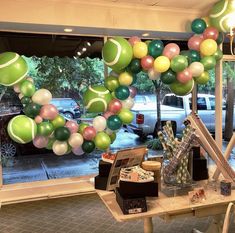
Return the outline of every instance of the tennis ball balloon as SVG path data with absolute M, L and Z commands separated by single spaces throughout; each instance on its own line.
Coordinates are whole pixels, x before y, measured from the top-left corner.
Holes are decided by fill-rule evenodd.
M 89 87 L 84 94 L 83 97 L 85 108 L 86 108 L 88 112 L 98 113 L 101 112 L 105 112 L 107 109 L 108 103 L 111 101 L 112 97 L 108 89 L 107 89 L 103 86 L 89 86 Z
M 127 67 L 131 61 L 133 56 L 133 53 L 132 48 L 129 42 L 125 39 L 121 37 L 116 37 L 108 40 L 104 45 L 102 51 L 102 56 L 106 65 L 115 70 L 119 71 Z
M 27 143 L 33 140 L 36 135 L 37 131 L 37 126 L 35 122 L 30 118 L 24 115 L 18 115 L 11 119 L 9 123 L 8 124 L 7 130 L 9 135 L 13 141 L 23 144 Z
M 28 67 L 26 62 L 21 56 L 16 53 L 12 52 L 6 52 L 1 54 L 0 55 L 0 85 L 8 86 L 12 86 L 18 83 L 23 80 L 25 76 L 26 76 L 28 71 Z
M 194 86 L 194 81 L 193 79 L 189 81 L 188 82 L 183 84 L 177 81 L 176 81 L 173 83 L 169 85 L 170 89 L 173 93 L 177 95 L 182 96 L 189 94 L 192 90 Z
M 229 32 L 231 26 L 234 26 L 235 16 L 234 18 L 235 10 L 235 6 L 234 1 L 224 0 L 220 0 L 222 1 L 218 1 L 212 8 L 209 15 L 210 19 L 210 24 L 216 28 L 221 32 Z

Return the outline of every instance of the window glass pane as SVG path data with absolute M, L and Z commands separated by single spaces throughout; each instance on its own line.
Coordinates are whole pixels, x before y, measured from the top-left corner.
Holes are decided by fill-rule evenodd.
M 200 110 L 207 110 L 206 99 L 203 97 L 198 97 L 197 100 L 197 109 Z
M 163 100 L 163 104 L 166 105 L 173 107 L 179 108 L 183 108 L 183 98 L 181 97 L 176 96 L 172 95 L 168 96 L 165 96 Z
M 209 99 L 211 108 L 211 110 L 215 110 L 215 98 L 210 97 Z

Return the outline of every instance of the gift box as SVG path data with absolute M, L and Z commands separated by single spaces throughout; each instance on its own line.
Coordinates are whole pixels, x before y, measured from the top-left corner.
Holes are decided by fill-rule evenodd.
M 193 159 L 193 172 L 192 177 L 194 181 L 196 181 L 205 180 L 209 178 L 207 164 L 207 159 L 203 157 L 201 157 L 199 158 Z
M 122 196 L 137 197 L 147 197 L 145 196 L 154 197 L 158 197 L 158 183 L 153 181 L 153 182 L 140 183 L 134 182 L 119 181 L 119 189 L 120 193 Z
M 112 168 L 112 163 L 109 163 L 102 160 L 100 160 L 99 163 L 99 176 L 102 177 L 108 177 L 110 172 L 111 166 Z
M 95 177 L 95 183 L 94 181 L 95 185 L 95 189 L 106 190 L 107 185 L 108 177 L 102 177 L 98 175 L 98 176 Z
M 120 194 L 120 189 L 118 188 L 116 188 L 116 200 L 121 209 L 124 215 L 125 214 L 133 214 L 140 213 L 148 211 L 147 210 L 146 198 L 144 197 L 129 197 L 131 196 L 127 195 L 128 196 Z

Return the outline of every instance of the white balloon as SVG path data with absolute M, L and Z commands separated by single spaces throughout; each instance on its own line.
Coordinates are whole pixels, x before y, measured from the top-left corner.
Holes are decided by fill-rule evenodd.
M 41 105 L 49 104 L 52 98 L 52 96 L 51 92 L 46 89 L 40 89 L 36 91 L 32 97 L 32 100 L 33 102 L 38 104 Z
M 106 127 L 106 119 L 102 116 L 98 116 L 94 118 L 93 121 L 93 126 L 96 130 L 97 132 L 104 131 L 104 130 Z
M 204 71 L 204 67 L 202 63 L 198 62 L 194 62 L 190 64 L 189 68 L 191 72 L 193 77 L 199 77 Z
M 68 150 L 68 146 L 67 142 L 61 141 L 56 140 L 53 144 L 52 149 L 55 154 L 61 156 L 59 155 L 63 155 L 66 154 Z
M 69 145 L 73 148 L 75 148 L 80 147 L 83 143 L 84 140 L 82 135 L 79 133 L 74 133 L 72 134 L 71 134 L 68 140 Z
M 129 96 L 126 100 L 120 102 L 122 102 L 122 107 L 127 109 L 131 109 L 134 105 L 135 104 L 134 99 Z
M 21 93 L 18 95 L 19 99 L 21 99 L 25 96 Z
M 156 72 L 152 67 L 148 72 L 148 76 L 150 80 L 156 80 L 160 77 L 161 73 Z

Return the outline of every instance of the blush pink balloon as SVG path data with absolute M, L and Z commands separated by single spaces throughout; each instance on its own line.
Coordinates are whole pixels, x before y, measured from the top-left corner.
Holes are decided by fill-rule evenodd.
M 88 140 L 92 140 L 94 139 L 96 135 L 96 131 L 94 127 L 90 126 L 87 126 L 83 131 L 82 136 L 83 134 L 84 139 Z
M 129 89 L 130 93 L 130 97 L 133 98 L 135 97 L 137 93 L 137 90 L 134 86 L 130 86 Z
M 36 136 L 33 140 L 33 145 L 38 148 L 43 148 L 47 146 L 48 142 L 48 138 L 44 136 Z
M 144 56 L 141 60 L 141 65 L 144 70 L 148 70 L 152 68 L 153 67 L 154 59 L 152 56 L 146 55 L 148 56 Z
M 17 84 L 16 85 L 15 84 L 13 88 L 16 93 L 20 93 L 20 86 L 21 85 Z
M 203 34 L 203 38 L 206 39 L 210 39 L 217 40 L 217 39 L 219 35 L 219 34 L 218 30 L 214 27 L 208 27 L 204 30 Z
M 113 112 L 107 111 L 103 114 L 104 119 L 105 117 L 107 120 L 110 116 L 115 115 Z
M 130 40 L 128 40 L 132 47 L 135 43 L 142 41 L 141 40 L 138 36 L 137 36 L 133 36 L 128 39 Z
M 185 84 L 186 83 L 192 79 L 192 73 L 189 68 L 184 69 L 181 73 L 180 71 L 177 75 L 177 80 L 181 83 Z
M 113 112 L 115 114 L 119 112 L 120 112 L 121 108 L 122 108 L 122 104 L 120 100 L 116 99 L 114 99 L 110 101 L 108 105 L 108 111 Z
M 65 125 L 70 131 L 72 133 L 70 134 L 78 132 L 79 126 L 75 121 L 67 121 Z
M 180 51 L 180 49 L 178 45 L 174 43 L 170 43 L 168 44 L 164 47 L 163 54 L 161 54 L 169 58 L 170 59 L 172 59 L 174 56 L 179 55 Z
M 34 119 L 36 123 L 37 124 L 41 123 L 43 120 L 43 118 L 39 115 L 34 118 Z
M 203 40 L 203 36 L 199 35 L 195 35 L 191 37 L 188 41 L 188 48 L 194 50 L 199 51 L 200 49 L 200 45 Z
M 78 148 L 73 148 L 72 151 L 75 155 L 83 155 L 85 153 L 82 149 L 81 147 L 76 147 Z
M 43 105 L 40 111 L 40 115 L 43 119 L 52 120 L 58 115 L 58 111 L 56 107 L 54 105 L 50 104 L 45 104 L 47 105 Z

